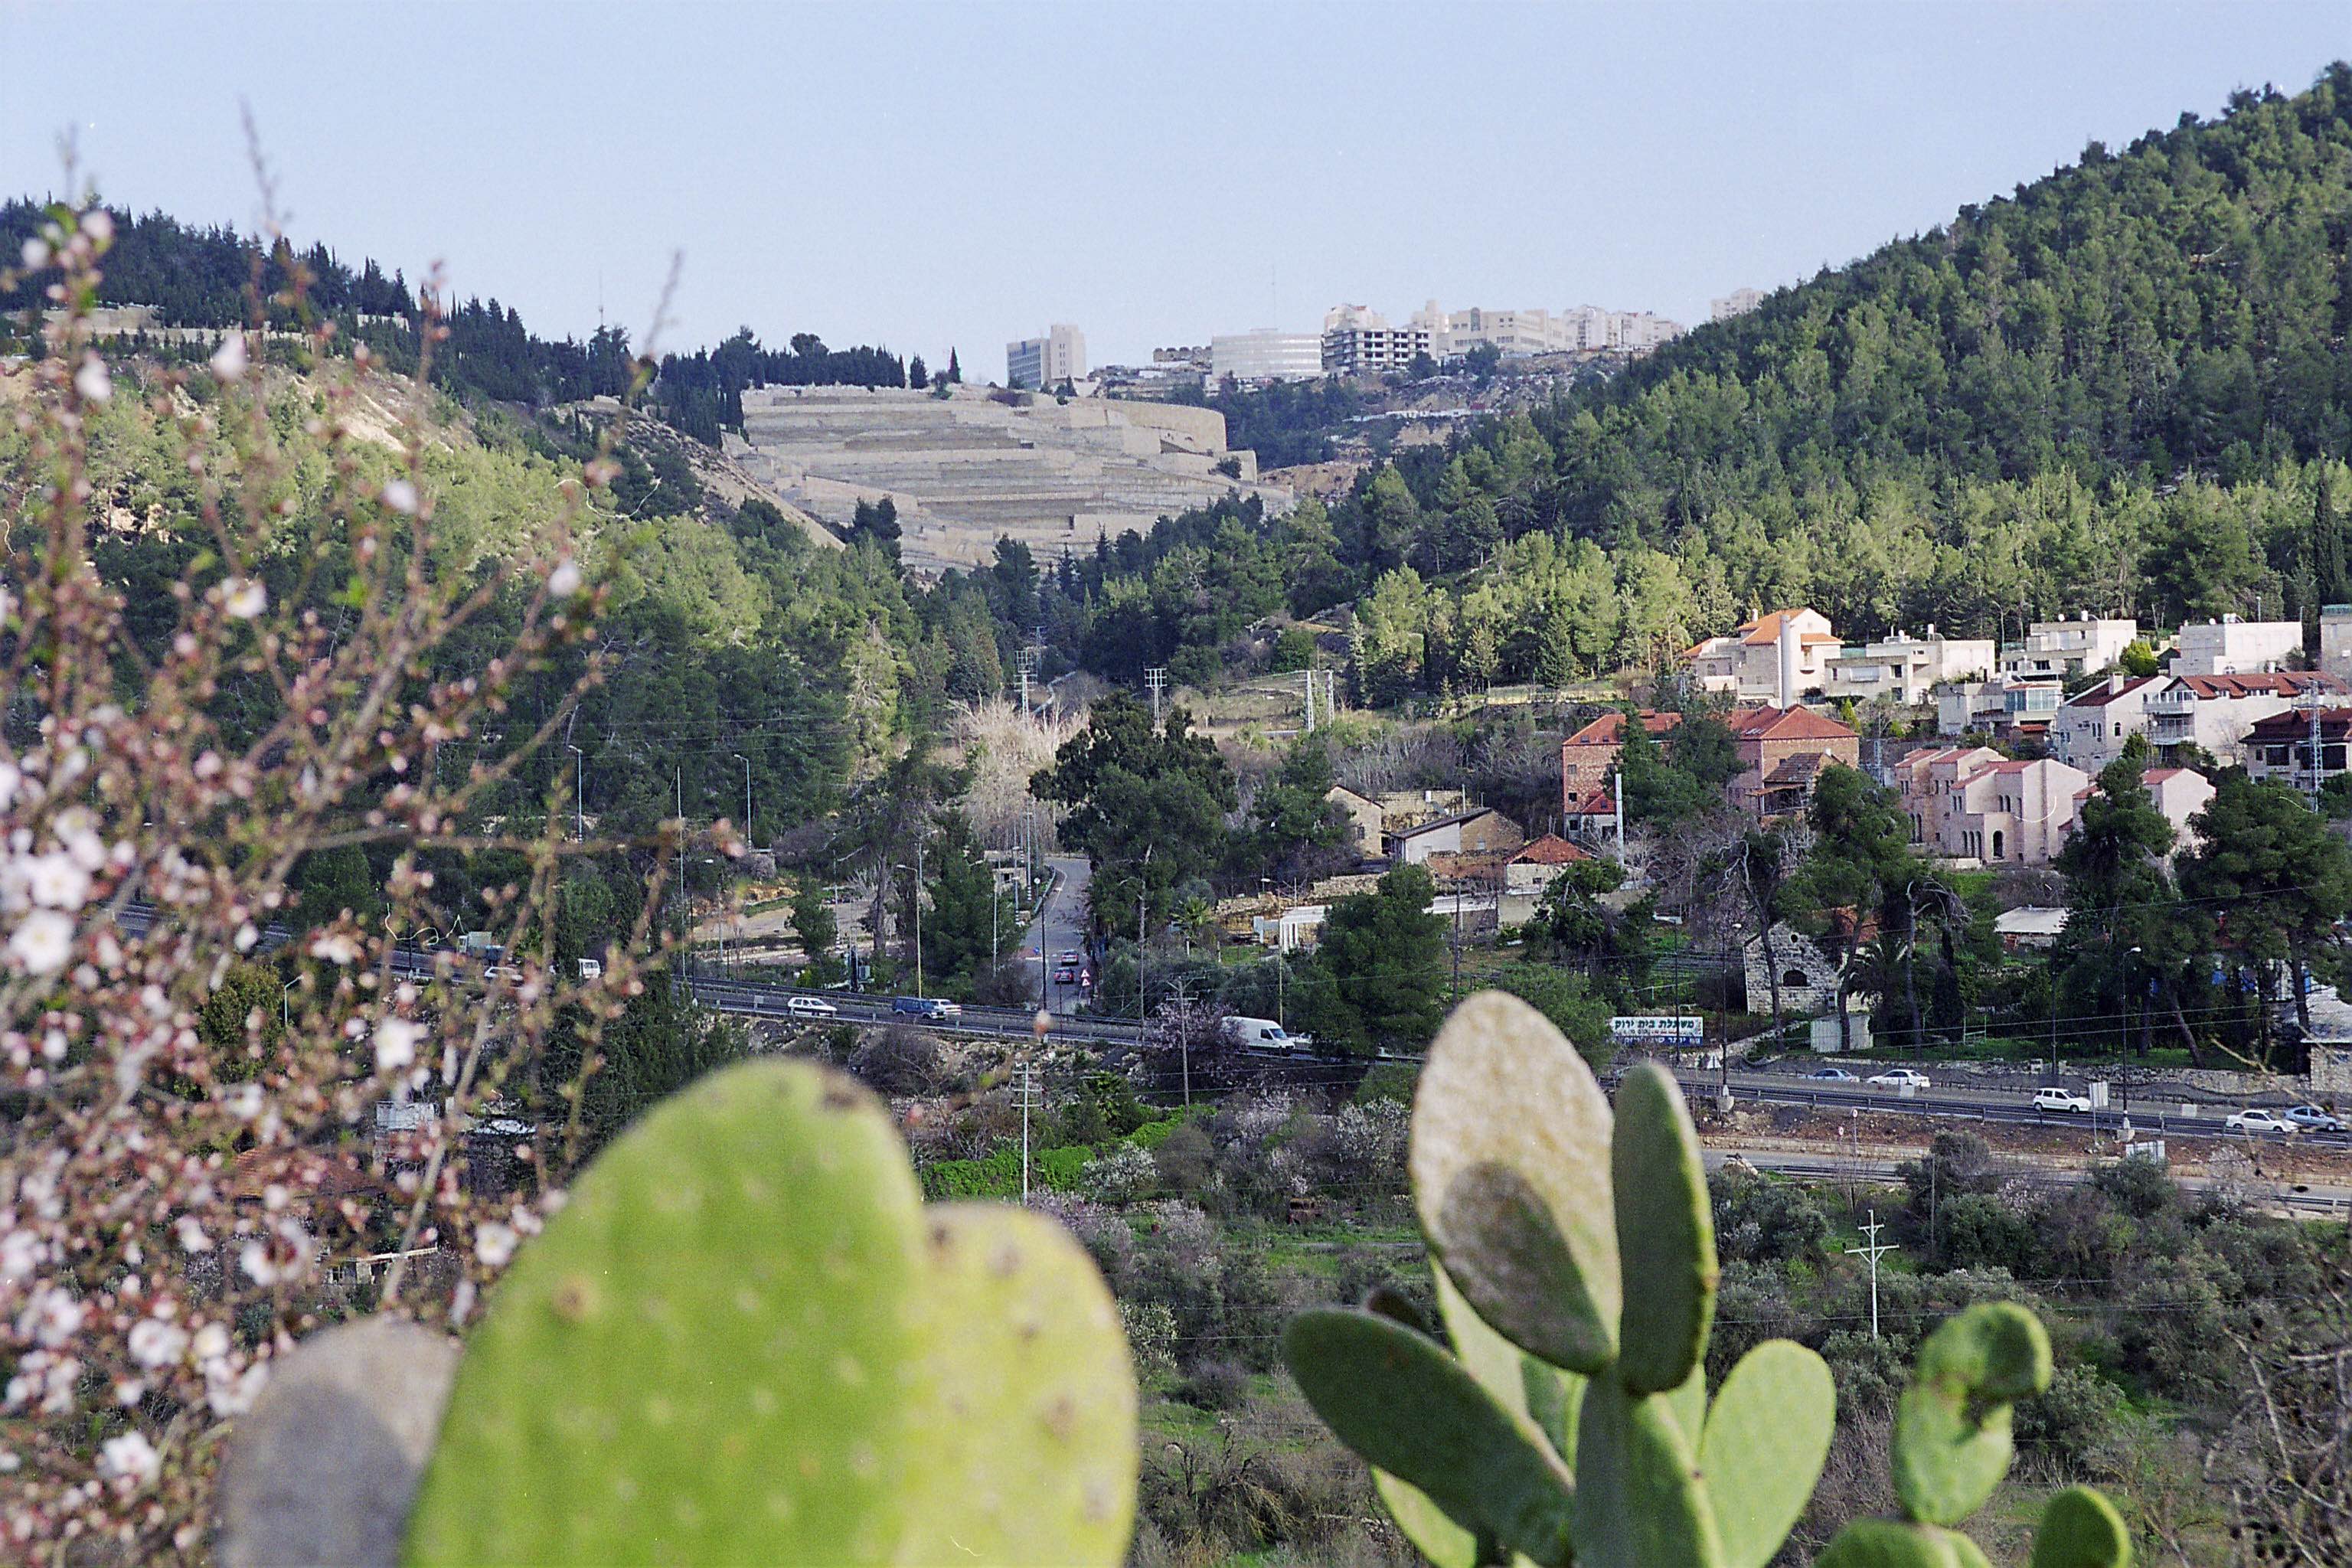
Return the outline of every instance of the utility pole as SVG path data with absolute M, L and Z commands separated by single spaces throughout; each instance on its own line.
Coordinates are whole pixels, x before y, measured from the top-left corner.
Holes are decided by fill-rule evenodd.
M 1613 774 L 1614 798 L 1614 822 L 1617 845 L 1617 859 L 1622 868 L 1625 862 L 1623 786 L 1622 773 L 1621 768 Z
M 1303 671 L 1305 692 L 1305 711 L 1304 727 L 1306 732 L 1311 734 L 1316 725 L 1315 693 L 1317 672 L 1310 667 Z
M 1883 1225 L 1875 1221 L 1874 1208 L 1869 1211 L 1870 1221 L 1859 1228 L 1870 1237 L 1867 1246 L 1844 1249 L 1847 1254 L 1865 1257 L 1869 1265 L 1872 1307 L 1872 1331 L 1874 1341 L 1880 1337 L 1878 1284 L 1878 1268 L 1880 1257 L 1886 1252 L 1899 1249 L 1896 1244 L 1883 1244 L 1877 1238 Z
M 922 838 L 919 833 L 917 843 L 917 862 L 911 868 L 902 863 L 895 863 L 895 868 L 904 871 L 911 871 L 915 878 L 911 900 L 913 905 L 915 972 L 918 999 L 924 995 L 923 963 L 920 938 L 920 920 L 922 901 L 922 863 L 924 848 Z M 879 952 L 877 933 L 877 959 Z
M 1025 1205 L 1030 1196 L 1030 1126 L 1031 1111 L 1035 1106 L 1034 1091 L 1035 1084 L 1034 1066 L 1025 1061 L 1021 1065 L 1018 1096 L 1022 1117 L 1022 1201 Z
M 745 810 L 743 825 L 743 830 L 747 842 L 751 838 L 753 805 L 751 766 L 750 759 L 740 754 L 734 754 L 734 759 L 743 763 L 745 771 Z
M 1145 672 L 1146 682 L 1151 697 L 1154 729 L 1159 729 L 1161 723 L 1162 700 L 1170 672 L 1166 667 L 1150 667 Z
M 584 842 L 584 754 L 579 747 L 567 745 L 566 749 L 575 756 L 575 842 Z

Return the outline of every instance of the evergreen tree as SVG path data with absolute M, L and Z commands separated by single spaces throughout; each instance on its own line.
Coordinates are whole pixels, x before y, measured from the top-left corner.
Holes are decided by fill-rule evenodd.
M 1428 911 L 1436 889 L 1426 868 L 1410 864 L 1384 873 L 1374 892 L 1348 895 L 1331 905 L 1315 962 L 1332 979 L 1328 1002 L 1314 1016 L 1318 1039 L 1360 1056 L 1381 1050 L 1415 1052 L 1426 1049 L 1442 1018 L 1446 987 L 1446 934 L 1444 920 Z
M 961 384 L 962 378 L 956 351 L 951 345 L 950 360 L 946 373 L 947 382 L 950 384 Z
M 921 942 L 927 979 L 941 985 L 969 981 L 1022 935 L 1010 899 L 996 894 L 994 875 L 962 812 L 951 810 L 942 814 L 926 851 L 926 905 L 921 921 Z M 905 923 L 912 924 L 910 910 Z
M 921 356 L 918 354 L 912 357 L 908 363 L 907 376 L 907 385 L 911 388 L 919 389 L 927 387 L 929 383 L 929 372 Z

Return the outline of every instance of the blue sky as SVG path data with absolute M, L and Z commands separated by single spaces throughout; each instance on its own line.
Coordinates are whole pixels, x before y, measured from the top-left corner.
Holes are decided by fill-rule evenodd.
M 2295 91 L 2352 45 L 2347 3 L 1455 5 L 1132 3 L 1112 5 L 111 5 L 0 0 L 0 189 L 52 190 L 63 131 L 112 201 L 249 226 L 258 215 L 237 109 L 250 102 L 296 235 L 419 273 L 438 258 L 461 293 L 494 294 L 550 334 L 646 321 L 674 249 L 685 253 L 672 343 L 709 342 L 745 323 L 773 342 L 804 329 L 837 344 L 872 341 L 1001 375 L 1003 341 L 1060 320 L 1081 325 L 1097 363 L 1259 325 L 1310 329 L 1332 302 L 1562 307 L 1586 302 L 1701 320 L 1711 295 L 1796 280 L 2072 161 L 2093 137 L 2116 145 L 2264 81 Z

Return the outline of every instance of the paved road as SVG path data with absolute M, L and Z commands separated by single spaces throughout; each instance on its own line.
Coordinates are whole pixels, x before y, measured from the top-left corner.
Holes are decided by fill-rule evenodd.
M 1863 1159 L 1838 1159 L 1817 1152 L 1778 1151 L 1740 1151 L 1709 1148 L 1701 1152 L 1705 1168 L 1715 1172 L 1735 1158 L 1755 1168 L 1814 1181 L 1861 1180 L 1888 1184 L 1898 1182 L 1898 1161 Z M 2315 1214 L 2352 1213 L 2352 1186 L 2320 1184 L 2274 1184 L 2259 1181 L 2248 1184 L 2255 1194 L 2287 1209 Z M 2078 1185 L 2088 1181 L 2093 1173 L 2085 1169 L 2035 1164 L 2028 1180 L 2044 1184 Z M 2210 1177 L 2174 1173 L 2173 1180 L 2185 1190 L 2200 1191 L 2221 1184 Z
M 1046 986 L 1054 1012 L 1066 1015 L 1074 1011 L 1082 997 L 1077 987 L 1053 984 L 1050 978 L 1061 953 L 1086 948 L 1087 893 L 1091 879 L 1090 860 L 1081 856 L 1054 856 L 1047 862 L 1056 874 L 1055 885 L 1025 938 L 1024 953 L 1034 950 L 1046 974 Z

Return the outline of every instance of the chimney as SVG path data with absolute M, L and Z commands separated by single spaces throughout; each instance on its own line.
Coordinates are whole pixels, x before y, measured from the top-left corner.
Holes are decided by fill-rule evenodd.
M 1793 705 L 1799 679 L 1800 648 L 1793 611 L 1780 612 L 1778 642 L 1778 707 L 1785 710 Z

